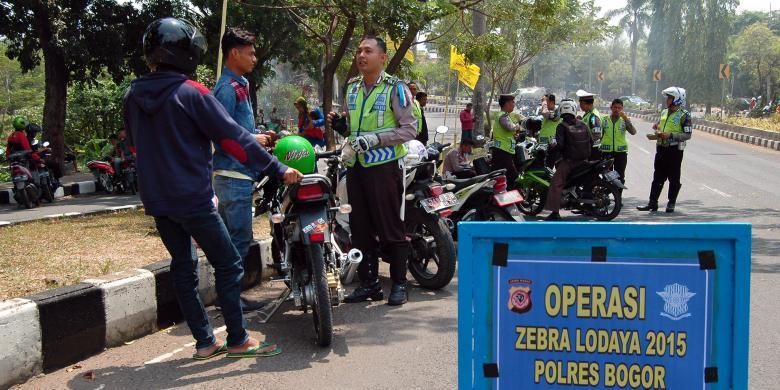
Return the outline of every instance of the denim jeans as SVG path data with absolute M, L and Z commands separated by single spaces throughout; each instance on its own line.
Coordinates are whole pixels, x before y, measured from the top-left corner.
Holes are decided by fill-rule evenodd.
M 228 230 L 231 239 L 242 259 L 247 255 L 249 247 L 253 239 L 252 222 L 253 213 L 252 210 L 252 193 L 254 185 L 254 181 L 238 179 L 222 176 L 215 176 L 214 181 L 214 187 L 215 193 L 218 199 L 218 208 L 219 214 Z
M 248 339 L 240 301 L 240 282 L 243 275 L 242 260 L 231 240 L 227 230 L 215 209 L 179 216 L 155 216 L 155 222 L 161 238 L 172 258 L 171 271 L 174 281 L 177 299 L 186 321 L 196 342 L 196 348 L 201 349 L 213 345 L 216 340 L 211 326 L 198 292 L 198 259 L 190 238 L 194 238 L 215 270 L 216 288 L 227 330 L 227 341 L 229 346 L 239 346 Z

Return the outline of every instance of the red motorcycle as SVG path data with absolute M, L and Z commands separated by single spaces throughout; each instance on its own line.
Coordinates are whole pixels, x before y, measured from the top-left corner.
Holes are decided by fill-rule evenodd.
M 33 173 L 28 167 L 31 151 L 15 152 L 8 156 L 10 163 L 10 168 L 13 185 L 14 183 L 13 192 L 14 199 L 20 208 L 24 207 L 28 209 L 40 205 L 40 189 L 36 186 Z
M 107 194 L 120 193 L 124 193 L 129 190 L 134 196 L 138 192 L 137 182 L 137 177 L 134 159 L 125 159 L 120 163 L 121 172 L 116 172 L 111 160 L 106 161 L 94 160 L 86 163 L 92 173 L 99 188 L 102 188 Z

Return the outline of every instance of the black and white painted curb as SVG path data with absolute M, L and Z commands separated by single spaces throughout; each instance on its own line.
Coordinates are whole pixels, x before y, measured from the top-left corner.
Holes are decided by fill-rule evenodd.
M 103 350 L 166 328 L 182 320 L 182 315 L 176 301 L 169 259 L 138 269 L 86 280 L 78 284 L 46 291 L 35 295 L 0 302 L 0 332 L 2 336 L 0 343 L 0 388 L 6 388 L 41 373 L 47 373 L 76 363 Z M 242 289 L 256 284 L 272 264 L 270 238 L 253 244 L 245 261 L 245 272 Z M 211 305 L 216 299 L 213 268 L 202 256 L 199 260 L 199 291 L 204 304 Z
M 56 214 L 46 215 L 39 218 L 21 221 L 6 221 L 0 220 L 0 228 L 8 226 L 23 224 L 48 219 L 54 219 L 78 217 L 82 217 L 89 216 L 112 213 L 122 211 L 134 210 L 143 208 L 141 204 L 129 205 L 108 207 L 104 209 L 82 212 L 71 212 Z
M 707 121 L 694 119 L 694 129 L 707 132 L 715 135 L 746 143 L 780 151 L 780 133 L 776 133 L 755 129 L 745 128 Z M 647 121 L 654 122 L 658 120 L 658 114 L 634 114 L 630 115 Z
M 55 199 L 67 196 L 93 193 L 97 191 L 96 184 L 94 181 L 84 181 L 82 182 L 68 183 L 56 190 L 54 194 Z M 0 192 L 0 204 L 17 204 L 13 196 L 13 190 L 9 189 L 2 189 Z

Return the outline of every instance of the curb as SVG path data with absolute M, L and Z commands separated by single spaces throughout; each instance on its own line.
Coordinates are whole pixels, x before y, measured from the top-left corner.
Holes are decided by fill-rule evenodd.
M 4 333 L 0 346 L 0 388 L 6 388 L 42 373 L 48 373 L 74 364 L 86 358 L 100 353 L 107 348 L 114 347 L 165 328 L 183 320 L 175 295 L 169 259 L 137 269 L 85 280 L 81 283 L 46 291 L 23 298 L 16 298 L 0 302 L 0 332 Z M 270 253 L 271 238 L 253 242 L 245 262 L 245 275 L 241 289 L 247 289 L 262 277 L 273 263 Z M 200 295 L 206 305 L 212 305 L 216 300 L 213 269 L 204 257 L 200 257 L 198 265 Z
M 67 183 L 57 189 L 54 194 L 54 198 L 60 198 L 65 196 L 78 195 L 97 192 L 96 183 L 93 181 L 84 181 L 82 182 Z M 4 189 L 0 191 L 0 204 L 17 204 L 13 197 L 13 189 Z
M 12 221 L 0 221 L 0 229 L 3 227 L 11 226 L 39 221 L 47 219 L 60 219 L 67 218 L 91 216 L 103 214 L 107 214 L 121 211 L 130 210 L 142 209 L 143 205 L 137 204 L 139 205 L 129 205 L 108 207 L 104 209 L 85 212 L 72 212 L 47 215 L 40 218 L 22 221 L 10 222 Z
M 737 141 L 766 148 L 773 150 L 780 151 L 780 141 L 774 140 L 752 135 L 744 134 L 737 131 L 732 131 L 709 126 L 702 124 L 698 124 L 694 120 L 694 129 L 707 132 L 708 133 Z M 652 122 L 658 120 L 658 114 L 636 114 L 632 113 L 632 117 L 637 117 L 644 120 Z

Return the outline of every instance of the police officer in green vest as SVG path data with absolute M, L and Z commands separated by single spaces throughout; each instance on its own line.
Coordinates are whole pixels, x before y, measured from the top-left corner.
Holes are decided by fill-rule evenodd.
M 692 134 L 692 125 L 689 113 L 682 108 L 686 99 L 686 91 L 682 88 L 672 86 L 662 91 L 666 98 L 667 109 L 662 111 L 659 121 L 653 127 L 656 133 L 647 135 L 648 139 L 657 141 L 654 165 L 654 172 L 648 205 L 636 208 L 641 211 L 658 211 L 658 200 L 665 182 L 669 180 L 668 199 L 666 213 L 674 212 L 677 198 L 681 187 L 681 165 L 685 146 Z
M 603 157 L 614 159 L 614 168 L 620 175 L 621 182 L 625 184 L 625 171 L 627 164 L 627 155 L 628 145 L 626 139 L 626 131 L 632 135 L 636 135 L 636 130 L 628 117 L 623 111 L 624 102 L 620 99 L 614 99 L 610 105 L 611 115 L 603 116 L 601 120 L 602 132 L 603 134 L 600 147 Z
M 543 118 L 542 122 L 541 129 L 538 135 L 538 142 L 541 144 L 550 144 L 555 137 L 557 127 L 561 122 L 560 114 L 556 107 L 556 98 L 554 94 L 546 94 L 542 99 L 542 109 L 540 110 L 540 114 Z
M 427 126 L 424 126 L 424 116 L 420 101 L 417 97 L 420 92 L 415 82 L 411 81 L 407 84 L 413 98 L 413 105 L 412 109 L 414 117 L 417 122 L 417 135 L 416 139 L 426 146 L 428 141 Z M 427 94 L 425 94 L 426 98 L 427 100 Z
M 593 151 L 590 158 L 592 160 L 599 160 L 601 157 L 600 145 L 602 136 L 601 117 L 600 113 L 594 106 L 595 98 L 595 94 L 583 90 L 579 90 L 575 93 L 579 100 L 580 108 L 584 113 L 582 121 L 589 129 L 593 143 Z
M 515 163 L 515 155 L 516 137 L 519 132 L 523 132 L 522 126 L 518 122 L 511 114 L 514 109 L 514 95 L 500 95 L 499 100 L 499 105 L 501 109 L 501 113 L 497 119 L 493 121 L 492 134 L 493 144 L 491 150 L 492 169 L 496 170 L 501 169 L 506 169 L 506 174 L 509 185 L 513 186 L 518 176 L 518 172 Z
M 384 259 L 390 263 L 392 288 L 388 301 L 388 305 L 402 305 L 408 301 L 406 274 L 407 261 L 410 251 L 400 213 L 404 189 L 402 179 L 402 159 L 407 153 L 404 142 L 414 139 L 417 134 L 417 124 L 413 114 L 413 97 L 407 86 L 400 80 L 384 72 L 384 65 L 387 60 L 387 50 L 385 42 L 377 36 L 365 36 L 360 41 L 356 56 L 360 76 L 350 80 L 347 87 L 344 106 L 349 110 L 339 115 L 333 112 L 328 114 L 328 119 L 333 125 L 334 130 L 347 137 L 346 152 L 343 156 L 347 167 L 347 186 L 349 202 L 353 210 L 350 216 L 351 239 L 354 247 L 361 250 L 364 257 L 358 268 L 361 285 L 345 298 L 345 302 L 352 303 L 370 300 L 382 300 L 384 296 L 378 277 L 378 262 L 376 249 L 380 247 Z

